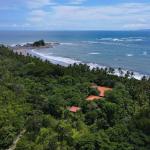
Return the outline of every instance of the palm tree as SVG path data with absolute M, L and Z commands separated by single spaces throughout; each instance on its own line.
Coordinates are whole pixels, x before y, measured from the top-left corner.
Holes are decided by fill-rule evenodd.
M 121 68 L 118 68 L 118 69 L 120 76 L 123 76 L 123 72 Z
M 108 73 L 113 74 L 115 73 L 115 69 L 111 67 L 109 67 Z

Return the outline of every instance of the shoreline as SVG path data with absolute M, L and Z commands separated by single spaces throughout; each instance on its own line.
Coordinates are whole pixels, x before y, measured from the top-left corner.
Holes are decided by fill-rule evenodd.
M 37 48 L 31 49 L 27 48 L 19 49 L 15 49 L 11 48 L 13 52 L 24 55 L 25 56 L 29 55 L 38 57 L 45 61 L 46 60 L 50 61 L 52 63 L 57 65 L 58 64 L 66 67 L 70 65 L 72 65 L 76 63 L 77 64 L 85 64 L 89 66 L 91 70 L 95 68 L 103 69 L 110 68 L 110 67 L 101 65 L 94 63 L 85 63 L 81 61 L 70 58 L 62 57 L 60 56 L 46 55 L 42 53 L 34 51 L 40 49 L 45 49 L 43 48 Z M 127 72 L 127 71 L 135 73 L 133 74 L 134 75 L 128 78 L 134 78 L 138 80 L 140 80 L 145 76 L 147 79 L 148 77 L 149 79 L 150 75 L 144 74 L 138 72 L 125 69 L 122 69 L 121 67 L 122 73 L 121 75 L 118 69 L 119 68 L 115 68 L 111 67 L 112 68 L 114 69 L 114 73 L 108 73 L 110 74 L 122 77 L 124 77 Z

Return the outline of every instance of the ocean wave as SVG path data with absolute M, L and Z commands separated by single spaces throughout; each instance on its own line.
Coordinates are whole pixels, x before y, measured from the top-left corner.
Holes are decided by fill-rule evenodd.
M 55 64 L 58 64 L 62 65 L 67 66 L 71 64 L 71 65 L 75 63 L 78 64 L 87 64 L 90 68 L 91 69 L 97 68 L 102 69 L 108 68 L 107 66 L 103 66 L 95 63 L 84 63 L 80 61 L 73 59 L 64 57 L 54 56 L 48 56 L 48 55 L 37 52 L 34 50 L 32 50 L 32 54 L 34 54 L 44 59 L 44 60 L 48 60 Z M 143 76 L 147 76 L 148 77 L 147 75 L 141 74 L 137 72 L 132 72 L 134 73 L 133 77 L 136 79 L 141 80 Z M 118 69 L 115 69 L 114 75 L 121 76 Z M 122 76 L 126 76 L 125 75 L 127 72 L 127 70 L 122 70 L 123 73 Z
M 133 45 L 130 44 L 118 42 L 112 42 L 102 41 L 98 43 L 106 45 L 122 46 L 125 47 L 131 47 L 129 48 L 133 47 L 136 47 L 136 45 L 132 44 Z
M 142 55 L 147 56 L 148 55 L 147 51 L 144 51 Z
M 130 37 L 126 38 L 99 38 L 96 40 L 103 41 L 107 41 L 120 42 L 138 42 L 143 41 L 143 39 L 138 37 Z
M 138 42 L 143 41 L 143 39 L 137 38 L 124 38 L 121 40 L 129 42 Z
M 67 42 L 69 43 L 65 42 L 67 43 L 60 43 L 60 45 L 77 45 L 75 43 L 71 43 Z
M 89 41 L 82 41 L 83 44 L 93 45 L 94 44 L 98 44 L 109 45 L 113 45 L 117 46 L 120 45 L 118 46 L 131 47 L 129 48 L 133 47 L 137 47 L 137 45 L 132 43 L 131 45 L 131 43 L 127 43 L 123 42 L 123 40 L 118 39 L 114 38 L 116 39 L 108 38 L 104 38 L 102 38 L 106 40 Z
M 87 54 L 91 55 L 99 55 L 101 53 L 97 52 L 92 52 Z
M 83 41 L 80 43 L 91 44 L 99 44 L 101 42 L 97 41 Z
M 132 54 L 126 54 L 127 57 L 132 57 L 134 55 Z
M 105 41 L 101 40 L 103 41 L 82 41 L 83 44 L 105 44 L 110 45 L 114 44 L 119 45 L 117 44 L 121 44 L 123 43 L 118 43 L 105 40 L 107 41 Z
M 105 66 L 104 66 L 94 63 L 87 63 L 87 64 L 90 68 L 91 69 L 97 68 L 104 69 L 107 67 Z
M 149 75 L 145 75 L 138 72 L 132 71 L 129 72 L 133 72 L 133 78 L 138 79 L 136 80 L 141 80 L 143 76 L 149 77 L 147 76 Z M 118 76 L 121 76 L 120 73 L 118 69 L 115 69 L 115 73 L 114 74 Z M 122 76 L 126 76 L 124 75 L 126 74 L 128 70 L 122 70 Z
M 91 69 L 97 68 L 102 69 L 109 68 L 107 66 L 103 66 L 95 63 L 87 63 L 87 64 L 90 68 Z M 133 77 L 138 80 L 141 80 L 143 76 L 144 76 L 148 77 L 148 75 L 141 74 L 137 72 L 134 72 L 133 70 Z M 126 69 L 122 70 L 122 75 L 120 75 L 120 73 L 118 69 L 115 69 L 114 71 L 114 75 L 119 76 L 125 76 L 125 74 L 126 74 L 128 70 L 124 70 Z M 132 72 L 131 70 L 130 72 Z M 110 74 L 111 74 L 111 73 L 110 72 Z
M 95 40 L 106 41 L 112 41 L 114 39 L 112 38 L 98 38 Z
M 14 47 L 16 46 L 16 44 L 12 44 L 9 46 Z
M 77 64 L 81 63 L 81 61 L 79 61 L 69 58 L 56 56 L 52 56 L 37 52 L 34 50 L 32 50 L 32 53 L 37 55 L 43 58 L 43 59 L 47 59 L 47 60 L 51 61 L 56 64 L 59 64 L 59 62 L 64 63 L 66 65 L 72 64 L 76 63 Z
M 115 42 L 121 42 L 125 40 L 121 39 L 114 38 L 114 39 L 111 40 Z

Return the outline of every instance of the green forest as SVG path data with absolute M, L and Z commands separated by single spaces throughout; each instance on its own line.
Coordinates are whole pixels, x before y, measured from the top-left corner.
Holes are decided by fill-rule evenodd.
M 125 77 L 118 77 L 109 73 L 114 71 L 112 68 L 106 69 L 100 69 L 96 68 L 91 70 L 87 65 L 81 64 L 76 64 L 65 67 L 53 64 L 48 61 L 43 61 L 39 58 L 20 55 L 3 46 L 0 46 L 0 150 L 8 149 L 19 134 L 24 131 L 16 146 L 15 150 L 150 150 L 150 79 L 144 78 L 141 80 L 135 80 L 129 72 Z M 105 97 L 99 100 L 91 101 L 87 101 L 86 97 L 92 93 L 98 93 L 91 88 L 92 83 L 103 86 L 109 87 L 113 89 L 112 91 L 107 91 Z M 67 109 L 72 106 L 76 106 L 81 108 L 78 112 L 74 113 Z

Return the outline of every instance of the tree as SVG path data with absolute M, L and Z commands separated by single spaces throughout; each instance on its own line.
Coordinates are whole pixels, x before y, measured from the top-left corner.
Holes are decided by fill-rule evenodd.
M 49 113 L 54 116 L 58 118 L 60 118 L 62 116 L 65 104 L 65 102 L 62 97 L 55 95 L 56 96 L 51 96 L 49 99 Z
M 89 91 L 89 95 L 94 95 L 99 96 L 100 94 L 98 90 L 96 89 L 98 88 L 90 88 Z
M 70 124 L 65 121 L 63 121 L 61 120 L 58 124 L 56 128 L 56 130 L 58 133 L 58 141 L 61 142 L 61 147 L 64 145 L 62 145 L 64 140 L 65 141 L 69 144 L 67 145 L 72 145 L 73 142 L 72 139 L 73 141 L 72 136 L 72 128 Z
M 37 47 L 41 46 L 45 46 L 45 44 L 44 40 L 38 40 L 40 41 L 35 41 L 33 44 L 33 46 Z

